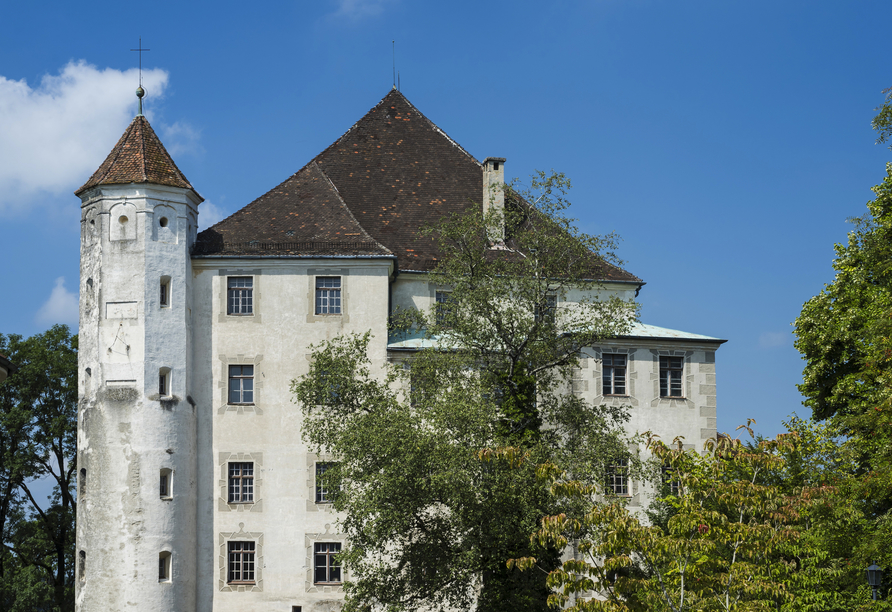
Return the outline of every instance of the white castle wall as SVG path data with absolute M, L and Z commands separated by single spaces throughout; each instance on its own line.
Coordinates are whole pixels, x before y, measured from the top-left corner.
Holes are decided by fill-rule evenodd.
M 79 367 L 79 501 L 77 532 L 76 608 L 82 610 L 194 611 L 195 607 L 196 519 L 193 489 L 195 481 L 195 406 L 189 402 L 191 269 L 189 246 L 195 238 L 197 195 L 181 188 L 130 186 L 98 186 L 82 196 L 81 299 Z M 160 469 L 172 470 L 174 495 L 169 499 L 160 499 Z M 170 552 L 172 575 L 169 581 L 159 581 L 159 555 Z M 170 307 L 160 308 L 160 277 L 170 277 L 171 293 Z M 171 386 L 166 396 L 159 396 L 159 370 L 169 367 Z M 167 227 L 160 227 L 161 216 L 167 219 Z

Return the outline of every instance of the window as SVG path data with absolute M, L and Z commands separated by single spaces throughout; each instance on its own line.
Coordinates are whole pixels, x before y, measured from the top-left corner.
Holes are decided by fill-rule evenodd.
M 340 566 L 335 556 L 341 551 L 341 543 L 316 543 L 314 546 L 314 584 L 338 584 L 342 583 Z
M 81 468 L 79 472 L 80 476 L 79 486 L 78 489 L 78 493 L 79 497 L 85 496 L 86 492 L 86 484 L 87 472 L 85 468 Z
M 159 556 L 158 578 L 159 582 L 169 582 L 171 579 L 171 552 L 162 552 Z
M 251 541 L 230 541 L 228 544 L 228 583 L 248 583 L 253 584 L 255 581 L 255 542 Z
M 341 297 L 341 277 L 316 277 L 316 291 L 315 314 L 341 314 L 342 310 Z
M 435 307 L 436 324 L 441 325 L 446 325 L 450 314 L 448 303 L 451 296 L 451 292 L 443 291 L 437 291 L 435 298 L 436 302 Z
M 160 472 L 159 493 L 161 499 L 170 499 L 172 496 L 172 486 L 171 477 L 172 473 L 170 469 L 162 469 Z
M 160 284 L 160 291 L 159 302 L 161 307 L 170 307 L 170 281 L 169 277 L 162 277 Z
M 254 400 L 254 365 L 229 365 L 229 404 L 253 404 Z
M 84 550 L 79 551 L 78 578 L 82 583 L 85 579 L 86 554 Z
M 626 395 L 626 374 L 627 356 L 615 354 L 604 354 L 602 358 L 602 387 L 603 395 Z
M 315 503 L 333 503 L 339 487 L 335 479 L 336 475 L 330 471 L 338 465 L 333 462 L 317 462 L 315 465 Z
M 618 459 L 612 464 L 607 467 L 606 487 L 606 491 L 608 495 L 625 496 L 629 495 L 628 459 Z
M 667 464 L 663 464 L 661 467 L 662 483 L 665 488 L 665 492 L 676 497 L 680 494 L 681 488 L 680 482 L 676 477 L 675 473 L 671 466 Z
M 249 315 L 253 314 L 253 277 L 228 277 L 227 282 L 227 315 Z
M 229 503 L 248 503 L 253 502 L 254 484 L 254 466 L 253 462 L 230 462 L 229 467 L 228 490 L 228 497 Z
M 159 382 L 158 391 L 160 396 L 164 397 L 170 395 L 171 388 L 170 385 L 170 368 L 161 368 L 159 371 Z
M 544 304 L 537 304 L 535 310 L 534 315 L 536 322 L 545 322 L 553 324 L 555 321 L 555 317 L 557 306 L 557 296 L 553 294 L 546 294 Z
M 661 356 L 659 361 L 660 367 L 660 397 L 683 397 L 682 388 L 683 357 L 665 357 Z

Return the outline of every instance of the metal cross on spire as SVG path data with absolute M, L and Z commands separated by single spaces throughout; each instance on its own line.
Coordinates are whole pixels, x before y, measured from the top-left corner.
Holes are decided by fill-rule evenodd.
M 145 51 L 150 51 L 150 49 L 142 48 L 141 37 L 139 39 L 139 49 L 131 49 L 131 51 L 139 51 L 139 86 L 136 93 L 139 100 L 139 109 L 138 116 L 143 116 L 142 99 L 145 95 L 145 91 L 142 86 L 141 58 L 142 52 Z

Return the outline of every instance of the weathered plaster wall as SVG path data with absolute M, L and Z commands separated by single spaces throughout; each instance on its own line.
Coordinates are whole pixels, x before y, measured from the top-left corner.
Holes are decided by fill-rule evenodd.
M 315 542 L 341 542 L 330 506 L 315 504 L 315 454 L 309 452 L 300 434 L 300 408 L 291 401 L 290 382 L 308 371 L 310 346 L 348 332 L 372 332 L 371 352 L 375 368 L 382 368 L 386 351 L 390 259 L 193 259 L 195 308 L 194 397 L 200 407 L 198 427 L 199 469 L 198 493 L 199 503 L 199 610 L 203 612 L 282 611 L 299 604 L 308 612 L 342 598 L 341 588 L 312 586 L 312 547 Z M 246 538 L 257 542 L 257 584 L 252 587 L 231 587 L 226 584 L 226 542 Z M 229 504 L 226 495 L 226 469 L 229 461 L 254 461 L 255 488 L 253 504 Z M 255 397 L 253 406 L 232 406 L 227 403 L 228 365 L 254 364 Z M 254 313 L 250 316 L 226 315 L 226 280 L 229 275 L 253 277 Z M 341 276 L 342 286 L 342 315 L 314 315 L 315 276 Z
M 82 220 L 81 301 L 79 368 L 79 505 L 77 535 L 76 603 L 78 611 L 136 610 L 147 611 L 195 611 L 195 497 L 188 494 L 195 477 L 195 411 L 189 400 L 187 364 L 191 361 L 188 283 L 191 279 L 189 246 L 194 238 L 197 198 L 185 189 L 132 186 L 103 186 L 85 193 Z M 167 308 L 160 308 L 160 276 L 170 276 L 172 286 L 179 288 Z M 173 473 L 173 498 L 160 499 L 160 470 L 167 468 Z M 159 582 L 159 554 L 171 553 L 171 580 Z M 171 386 L 167 396 L 159 396 L 159 369 L 169 367 Z M 169 220 L 159 233 L 156 209 Z

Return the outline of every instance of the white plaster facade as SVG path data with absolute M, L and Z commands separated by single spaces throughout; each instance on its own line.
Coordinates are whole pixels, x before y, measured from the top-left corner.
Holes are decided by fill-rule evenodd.
M 133 611 L 154 612 L 322 612 L 339 609 L 343 595 L 340 585 L 314 583 L 313 558 L 315 544 L 344 542 L 329 504 L 315 501 L 316 462 L 332 459 L 311 454 L 301 437 L 300 409 L 291 401 L 290 382 L 308 371 L 310 346 L 347 332 L 372 332 L 371 357 L 377 368 L 418 348 L 410 341 L 388 343 L 387 316 L 396 307 L 433 308 L 436 290 L 424 274 L 399 270 L 395 256 L 199 256 L 190 254 L 196 235 L 199 195 L 189 188 L 133 183 L 95 186 L 82 193 L 79 451 L 79 506 L 77 532 L 77 609 L 81 612 Z M 573 388 L 590 402 L 629 405 L 634 431 L 651 430 L 669 440 L 680 434 L 696 449 L 716 433 L 715 351 L 723 341 L 639 324 L 630 336 L 587 348 Z M 627 357 L 627 392 L 621 396 L 602 396 L 603 354 Z M 680 357 L 683 363 L 683 397 L 663 398 L 660 391 L 660 356 Z M 253 542 L 255 568 L 251 581 L 231 582 L 229 543 Z M 316 277 L 341 279 L 341 314 L 315 314 Z M 251 501 L 231 501 L 228 468 L 233 464 L 253 465 Z M 230 278 L 251 279 L 252 312 L 231 314 L 226 303 Z M 251 402 L 230 402 L 230 366 L 253 366 Z M 642 283 L 607 282 L 601 293 L 633 298 Z M 645 501 L 634 482 L 630 491 L 633 506 Z M 167 376 L 165 393 L 160 395 L 161 376 Z

